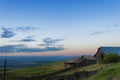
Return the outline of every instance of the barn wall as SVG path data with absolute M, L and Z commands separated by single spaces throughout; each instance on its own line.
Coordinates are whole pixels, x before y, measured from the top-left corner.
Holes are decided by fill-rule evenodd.
M 102 50 L 100 49 L 99 48 L 95 56 L 98 60 L 99 59 L 103 58 L 104 54 Z
M 86 60 L 83 62 L 83 66 L 94 64 L 96 63 L 96 60 Z

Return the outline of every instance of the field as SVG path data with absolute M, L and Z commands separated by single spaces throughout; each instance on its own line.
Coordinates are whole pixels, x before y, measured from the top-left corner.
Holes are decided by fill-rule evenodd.
M 25 78 L 32 80 L 43 80 L 49 76 L 50 78 L 50 74 L 57 72 L 62 71 L 60 70 L 64 70 L 70 67 L 66 67 L 64 64 L 64 61 L 57 61 L 59 62 L 55 62 L 44 65 L 33 67 L 28 67 L 19 69 L 15 69 L 11 70 L 13 69 L 7 71 L 7 80 L 18 80 L 27 79 Z M 98 70 L 102 68 L 107 67 L 113 64 L 94 64 L 92 65 L 91 65 L 84 67 L 75 68 L 68 70 L 58 73 L 56 73 L 55 77 L 56 76 L 61 76 L 70 75 L 76 72 L 85 71 L 91 71 Z M 99 80 L 96 78 L 100 76 L 98 75 L 102 76 L 103 73 L 105 74 L 105 72 L 101 72 L 100 73 L 95 75 L 95 76 L 90 79 L 93 80 Z M 114 67 L 110 68 L 110 69 L 114 69 Z M 110 70 L 110 71 L 108 70 L 109 72 L 113 72 Z M 120 65 L 117 66 L 120 67 Z M 101 80 L 103 79 L 98 79 Z
M 12 80 L 16 78 L 16 80 L 20 80 L 17 78 L 22 78 L 27 77 L 28 78 L 40 76 L 49 74 L 54 72 L 57 71 L 67 68 L 67 67 L 64 66 L 64 61 L 59 61 L 57 62 L 56 62 L 44 65 L 33 67 L 28 67 L 19 69 L 9 70 L 7 72 L 7 80 Z

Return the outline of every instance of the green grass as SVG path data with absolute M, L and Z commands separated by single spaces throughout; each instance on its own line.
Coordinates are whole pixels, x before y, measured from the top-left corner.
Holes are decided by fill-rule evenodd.
M 62 70 L 67 68 L 69 67 L 65 67 L 64 62 L 65 61 L 60 61 L 56 62 L 44 65 L 34 67 L 30 67 L 18 69 L 11 70 L 7 71 L 7 80 L 20 80 L 19 77 L 34 77 L 46 75 L 54 72 Z M 92 71 L 97 70 L 103 67 L 109 67 L 97 73 L 95 76 L 91 77 L 88 79 L 87 78 L 83 80 L 108 80 L 108 78 L 115 77 L 115 80 L 120 80 L 120 73 L 119 75 L 120 71 L 120 63 L 118 64 L 114 64 L 116 65 L 110 64 L 97 64 L 89 65 L 85 67 L 81 67 L 70 70 L 57 74 L 55 75 L 57 76 L 61 76 L 70 75 L 76 72 L 85 71 Z M 40 79 L 30 79 L 33 80 L 42 80 Z M 112 65 L 114 66 L 111 66 Z
M 7 76 L 8 80 L 12 80 L 12 78 L 17 77 L 32 77 L 46 75 L 54 72 L 57 71 L 67 68 L 67 67 L 64 66 L 64 61 L 59 61 L 57 62 L 56 62 L 44 65 L 33 67 L 29 67 L 20 69 L 10 70 L 7 72 Z
M 50 64 L 46 65 L 39 66 L 35 67 L 31 67 L 27 68 L 19 69 L 9 71 L 9 73 L 13 73 L 19 75 L 32 76 L 34 74 L 35 75 L 43 75 L 54 72 L 54 71 L 61 70 L 65 68 L 63 62 L 57 62 L 57 64 L 55 63 Z M 43 74 L 41 74 L 41 73 L 42 73 Z
M 116 63 L 118 64 L 115 64 L 104 69 L 93 76 L 87 79 L 87 78 L 83 80 L 120 80 L 120 63 Z
M 57 76 L 61 76 L 73 74 L 73 73 L 83 71 L 93 71 L 98 70 L 104 67 L 111 65 L 112 64 L 92 64 L 94 65 L 90 65 L 83 67 L 76 68 L 62 73 L 58 74 L 57 75 Z

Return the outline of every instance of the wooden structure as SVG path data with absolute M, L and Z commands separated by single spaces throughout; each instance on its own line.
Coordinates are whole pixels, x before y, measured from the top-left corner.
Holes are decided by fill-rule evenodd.
M 86 55 L 88 56 L 83 56 L 76 58 L 71 59 L 65 62 L 65 65 L 69 66 L 67 65 L 74 67 L 84 66 L 92 64 L 95 64 L 98 60 L 103 58 L 104 56 L 105 55 L 111 53 L 117 53 L 120 57 L 120 47 L 102 47 L 98 48 L 98 50 L 94 56 Z
M 120 47 L 101 47 L 99 48 L 98 49 L 98 50 L 96 54 L 93 56 L 96 57 L 98 59 L 102 59 L 103 58 L 105 54 L 109 54 L 110 52 L 113 53 L 118 53 L 116 54 L 120 55 Z
M 6 80 L 6 71 L 7 69 L 6 64 L 6 60 L 4 60 L 4 69 L 3 80 Z
M 73 67 L 77 67 L 84 66 L 92 64 L 95 64 L 97 59 L 95 57 L 88 55 L 84 56 L 83 56 L 76 58 L 71 59 L 65 62 L 65 65 Z

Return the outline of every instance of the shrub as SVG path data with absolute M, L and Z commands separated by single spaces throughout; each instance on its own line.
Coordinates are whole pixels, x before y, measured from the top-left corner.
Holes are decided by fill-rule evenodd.
M 118 54 L 114 53 L 108 53 L 110 54 L 106 54 L 103 59 L 100 60 L 101 63 L 115 63 L 120 61 L 120 58 Z

